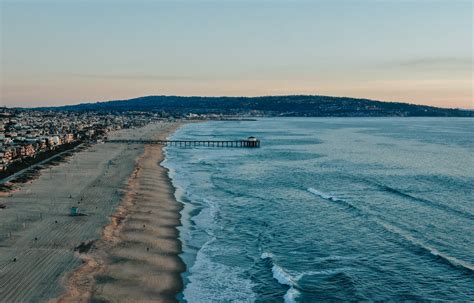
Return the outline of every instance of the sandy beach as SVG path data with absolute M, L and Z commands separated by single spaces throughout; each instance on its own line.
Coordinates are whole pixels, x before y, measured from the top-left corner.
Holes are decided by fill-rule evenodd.
M 169 181 L 166 169 L 159 165 L 163 158 L 161 146 L 149 146 L 106 143 L 95 145 L 70 157 L 66 162 L 42 171 L 38 178 L 21 186 L 20 190 L 0 199 L 8 208 L 0 210 L 0 297 L 2 301 L 14 302 L 37 301 L 57 301 L 61 302 L 98 300 L 117 301 L 144 301 L 167 302 L 174 301 L 182 286 L 180 274 L 185 268 L 178 255 L 181 251 L 177 228 L 180 223 L 180 205 L 174 200 L 174 190 Z M 175 123 L 151 124 L 143 129 L 124 130 L 111 134 L 111 138 L 165 138 L 179 126 Z M 70 217 L 68 213 L 71 206 L 77 206 L 84 216 Z

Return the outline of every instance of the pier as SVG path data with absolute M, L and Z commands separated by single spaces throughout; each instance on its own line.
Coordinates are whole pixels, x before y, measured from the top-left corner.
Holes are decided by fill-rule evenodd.
M 104 142 L 109 143 L 115 143 L 138 144 L 155 144 L 167 146 L 188 147 L 210 147 L 233 148 L 260 148 L 260 141 L 253 137 L 249 137 L 248 139 L 244 140 L 153 140 L 131 139 L 109 139 Z

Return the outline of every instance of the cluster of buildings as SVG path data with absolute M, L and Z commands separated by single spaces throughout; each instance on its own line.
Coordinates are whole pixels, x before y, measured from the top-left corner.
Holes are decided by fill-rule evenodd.
M 156 115 L 143 112 L 111 113 L 85 112 L 71 112 L 23 110 L 0 108 L 0 172 L 6 170 L 14 164 L 33 159 L 42 153 L 59 150 L 76 145 L 82 142 L 88 142 L 100 140 L 110 131 L 124 128 L 139 127 L 159 119 Z

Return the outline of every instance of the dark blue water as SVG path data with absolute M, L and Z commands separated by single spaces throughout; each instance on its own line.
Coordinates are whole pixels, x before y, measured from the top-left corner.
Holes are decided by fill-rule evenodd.
M 190 302 L 254 301 L 259 302 L 287 301 L 306 302 L 340 300 L 350 301 L 425 300 L 474 301 L 474 124 L 472 119 L 351 118 L 265 119 L 253 122 L 211 122 L 186 125 L 173 136 L 180 139 L 236 139 L 253 135 L 263 140 L 261 149 L 168 148 L 166 166 L 170 168 L 174 184 L 178 187 L 178 197 L 185 205 L 181 235 L 185 250 L 183 257 L 188 266 L 182 300 Z

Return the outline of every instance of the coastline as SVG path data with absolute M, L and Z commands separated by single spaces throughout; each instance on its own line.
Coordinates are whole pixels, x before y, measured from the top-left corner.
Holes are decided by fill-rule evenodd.
M 100 240 L 90 244 L 91 250 L 78 255 L 85 263 L 70 274 L 67 284 L 67 292 L 53 301 L 58 302 L 101 300 L 113 301 L 122 300 L 165 302 L 176 302 L 176 296 L 182 289 L 183 285 L 181 274 L 186 268 L 179 255 L 182 249 L 179 232 L 182 204 L 176 201 L 174 196 L 175 190 L 168 175 L 168 169 L 160 165 L 164 158 L 163 146 L 145 145 L 143 153 L 136 160 L 135 169 L 128 181 L 125 195 L 109 223 L 103 230 Z M 152 136 L 153 139 L 164 139 L 180 127 L 181 123 L 176 123 Z
M 86 265 L 96 262 L 89 253 L 97 251 L 96 247 L 100 242 L 105 228 L 111 220 L 120 226 L 122 218 L 119 207 L 130 195 L 126 191 L 129 180 L 138 172 L 134 162 L 144 156 L 145 146 L 141 145 L 115 144 L 97 144 L 73 154 L 66 159 L 41 170 L 35 178 L 25 183 L 20 184 L 16 190 L 0 197 L 0 203 L 7 206 L 0 210 L 0 286 L 0 299 L 10 302 L 23 302 L 27 301 L 46 302 L 52 298 L 56 301 L 68 292 L 69 280 L 74 276 L 87 283 L 87 271 L 78 271 Z M 158 122 L 141 128 L 120 130 L 110 134 L 110 138 L 127 138 L 150 137 L 169 129 L 169 133 L 180 125 Z M 162 153 L 160 146 L 146 147 L 156 161 Z M 148 177 L 148 184 L 140 183 L 139 189 L 155 190 L 155 181 Z M 69 217 L 70 206 L 78 206 L 81 216 Z M 141 169 L 142 176 L 157 176 L 156 172 L 149 174 L 146 169 Z M 133 229 L 128 229 L 127 240 L 133 240 Z M 162 187 L 170 189 L 170 195 L 174 192 L 171 187 L 165 185 L 166 181 L 161 179 Z M 144 208 L 133 210 L 136 215 L 140 215 Z M 178 236 L 172 233 L 166 235 L 169 239 Z M 175 222 L 179 223 L 179 216 L 175 214 Z M 87 301 L 86 295 L 77 301 Z M 143 194 L 153 199 L 153 195 Z M 177 242 L 175 250 L 180 250 Z M 157 160 L 154 166 L 160 166 Z M 180 210 L 173 210 L 178 215 Z M 77 289 L 80 295 L 82 289 Z M 169 211 L 167 216 L 172 217 Z M 112 245 L 113 241 L 106 244 Z

